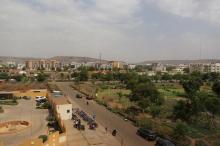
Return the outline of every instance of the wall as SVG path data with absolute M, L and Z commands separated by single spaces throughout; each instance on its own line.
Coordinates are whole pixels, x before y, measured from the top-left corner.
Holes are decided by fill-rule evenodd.
M 59 132 L 54 132 L 56 133 L 53 133 L 48 136 L 48 140 L 47 141 L 43 143 L 42 139 L 36 138 L 38 139 L 27 140 L 23 142 L 21 146 L 59 146 L 65 143 L 66 141 L 66 134 L 62 133 L 64 134 L 59 134 Z
M 26 96 L 34 98 L 37 96 L 45 96 L 46 98 L 47 94 L 47 90 L 45 89 L 38 89 L 40 90 L 35 89 L 37 90 L 33 90 L 21 91 L 13 91 L 13 95 L 17 97 L 21 97 Z
M 56 108 L 57 112 L 59 115 L 62 121 L 63 120 L 70 120 L 72 117 L 72 104 L 66 104 L 62 105 L 56 105 Z M 69 113 L 66 111 L 69 110 Z

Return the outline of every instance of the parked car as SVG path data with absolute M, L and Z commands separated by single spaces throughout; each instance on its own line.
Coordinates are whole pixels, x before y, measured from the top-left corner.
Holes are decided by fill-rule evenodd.
M 80 94 L 76 94 L 76 98 L 82 98 L 82 95 Z
M 31 98 L 30 96 L 23 96 L 23 99 L 28 100 L 32 99 Z
M 163 138 L 157 138 L 155 146 L 175 146 L 170 140 Z
M 154 131 L 143 128 L 139 128 L 137 131 L 137 134 L 144 138 L 144 139 L 151 140 L 155 140 L 157 136 L 156 132 L 154 132 Z
M 93 100 L 93 97 L 89 96 L 87 96 L 86 99 L 89 100 Z
M 35 98 L 35 102 L 36 101 L 46 100 L 46 97 L 44 96 L 36 96 Z

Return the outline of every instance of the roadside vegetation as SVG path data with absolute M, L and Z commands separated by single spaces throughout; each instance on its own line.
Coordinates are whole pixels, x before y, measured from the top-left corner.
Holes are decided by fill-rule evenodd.
M 189 74 L 167 75 L 169 74 L 158 74 L 154 76 L 139 75 L 134 71 L 121 72 L 117 71 L 93 72 L 93 73 L 83 70 L 73 76 L 78 79 L 72 85 L 72 87 L 89 96 L 93 96 L 98 103 L 104 106 L 108 109 L 130 120 L 137 126 L 155 130 L 161 135 L 170 139 L 178 145 L 198 145 L 203 144 L 216 146 L 219 145 L 220 125 L 220 81 L 219 83 L 220 75 L 216 73 L 211 73 L 203 74 L 196 72 Z

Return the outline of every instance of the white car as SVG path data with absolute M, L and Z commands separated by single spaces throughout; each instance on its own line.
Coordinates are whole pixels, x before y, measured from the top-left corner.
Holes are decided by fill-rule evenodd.
M 46 99 L 46 97 L 44 96 L 36 96 L 35 99 L 35 101 L 38 101 Z

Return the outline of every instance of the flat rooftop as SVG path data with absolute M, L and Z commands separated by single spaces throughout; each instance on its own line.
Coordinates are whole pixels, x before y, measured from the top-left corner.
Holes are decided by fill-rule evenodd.
M 53 98 L 53 102 L 57 105 L 60 105 L 71 104 L 69 101 L 66 97 L 60 97 L 56 98 Z

